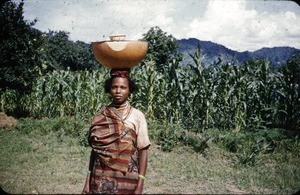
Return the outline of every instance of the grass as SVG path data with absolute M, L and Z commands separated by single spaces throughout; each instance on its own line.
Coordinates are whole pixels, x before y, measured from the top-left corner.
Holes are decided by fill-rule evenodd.
M 28 135 L 16 130 L 1 130 L 1 177 L 0 175 L 1 187 L 7 192 L 16 194 L 31 193 L 76 193 L 80 192 L 80 188 L 78 184 L 83 182 L 85 171 L 86 160 L 88 157 L 88 148 L 83 147 L 78 144 L 77 140 L 68 136 L 62 136 L 58 133 L 50 132 L 46 135 L 36 135 L 28 134 Z
M 236 166 L 233 162 L 231 154 L 221 149 L 212 147 L 208 150 L 205 156 L 196 153 L 188 147 L 179 147 L 171 153 L 162 153 L 160 150 L 153 148 L 150 153 L 148 177 L 150 178 L 146 185 L 150 193 L 160 193 L 207 194 L 242 193 L 242 194 L 249 193 L 253 194 L 262 193 L 274 194 L 281 193 L 293 193 L 299 189 L 300 183 L 299 176 L 300 170 L 298 164 L 300 158 L 289 155 L 282 157 L 280 153 L 264 157 L 265 161 L 256 166 Z
M 161 146 L 154 144 L 150 147 L 147 174 L 143 193 L 150 194 L 162 193 L 167 194 L 225 194 L 243 194 L 248 193 L 255 194 L 259 193 L 270 194 L 291 194 L 296 192 L 300 189 L 299 144 L 289 150 L 281 148 L 272 153 L 259 153 L 257 157 L 258 161 L 254 166 L 236 164 L 236 155 L 220 147 L 215 143 L 211 141 L 204 154 L 197 153 L 189 146 L 177 146 L 170 152 L 161 152 Z M 1 188 L 8 193 L 19 194 L 29 193 L 56 194 L 80 194 L 84 185 L 90 149 L 80 144 L 84 136 L 85 126 L 79 124 L 72 126 L 72 122 L 66 122 L 66 119 L 55 119 L 33 120 L 26 119 L 19 122 L 18 126 L 14 128 L 0 128 L 0 135 L 0 178 Z M 82 129 L 80 133 L 69 135 L 63 130 L 72 131 L 72 127 Z M 150 134 L 155 129 L 149 129 Z

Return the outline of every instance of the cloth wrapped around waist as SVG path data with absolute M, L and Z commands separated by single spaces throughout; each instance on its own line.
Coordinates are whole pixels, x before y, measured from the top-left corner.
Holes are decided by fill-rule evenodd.
M 135 142 L 136 138 L 136 134 L 134 130 L 127 127 L 120 121 L 111 117 L 103 116 L 98 120 L 93 123 L 90 129 L 89 134 L 88 140 L 90 145 L 96 154 L 99 159 L 106 165 L 110 167 L 111 169 L 118 170 L 124 173 L 128 171 L 128 166 L 130 162 L 131 156 L 133 155 Z

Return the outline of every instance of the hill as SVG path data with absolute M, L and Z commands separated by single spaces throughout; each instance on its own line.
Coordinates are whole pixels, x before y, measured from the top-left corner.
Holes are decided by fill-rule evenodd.
M 204 65 L 209 65 L 218 62 L 220 58 L 224 62 L 229 62 L 233 63 L 238 64 L 242 63 L 250 58 L 268 59 L 274 66 L 279 66 L 284 63 L 294 54 L 300 54 L 300 49 L 289 47 L 283 47 L 263 48 L 252 52 L 248 51 L 240 52 L 230 49 L 222 45 L 208 41 L 203 41 L 193 38 L 183 39 L 177 41 L 179 46 L 177 50 L 184 54 L 183 64 L 192 63 L 192 59 L 188 54 L 194 54 L 197 48 L 197 45 L 199 45 L 201 49 L 201 54 L 205 57 L 203 61 Z

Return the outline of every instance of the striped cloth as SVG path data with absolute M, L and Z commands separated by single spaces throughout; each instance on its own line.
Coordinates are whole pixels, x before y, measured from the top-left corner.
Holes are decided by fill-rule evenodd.
M 93 122 L 89 132 L 89 143 L 92 148 L 92 153 L 94 161 L 93 169 L 91 175 L 90 185 L 92 193 L 97 193 L 104 194 L 102 193 L 117 194 L 132 194 L 137 186 L 138 178 L 138 152 L 136 148 L 136 142 L 137 136 L 134 130 L 125 126 L 123 122 L 130 114 L 132 108 L 128 102 L 117 109 L 112 106 L 107 106 L 98 113 Z

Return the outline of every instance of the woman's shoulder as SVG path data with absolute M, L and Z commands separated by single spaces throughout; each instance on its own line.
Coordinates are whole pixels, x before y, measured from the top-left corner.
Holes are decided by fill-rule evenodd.
M 128 116 L 128 121 L 130 121 L 134 124 L 138 126 L 135 127 L 138 129 L 142 127 L 143 129 L 146 128 L 147 128 L 147 123 L 144 113 L 140 110 L 136 108 L 132 107 L 131 113 L 129 117 Z
M 138 109 L 134 107 L 132 107 L 132 114 L 133 114 L 139 117 L 145 117 L 144 113 Z

